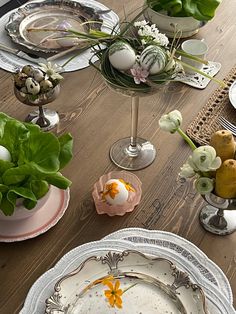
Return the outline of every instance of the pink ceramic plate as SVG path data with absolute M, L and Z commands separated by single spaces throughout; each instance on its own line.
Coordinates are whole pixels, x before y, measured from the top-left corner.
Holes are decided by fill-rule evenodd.
M 50 196 L 45 204 L 32 216 L 26 219 L 19 221 L 0 221 L 0 242 L 9 242 L 22 241 L 28 239 L 33 238 L 45 232 L 55 225 L 60 219 L 63 215 L 68 205 L 70 196 L 69 189 L 65 190 L 62 190 L 56 187 L 52 186 L 52 190 Z

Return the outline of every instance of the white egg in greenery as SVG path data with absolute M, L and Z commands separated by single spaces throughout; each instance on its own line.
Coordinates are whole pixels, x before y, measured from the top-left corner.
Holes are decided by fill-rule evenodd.
M 134 50 L 129 44 L 122 41 L 118 41 L 111 45 L 109 49 L 109 60 L 112 66 L 116 69 L 120 71 L 125 71 L 131 68 L 135 64 L 136 60 L 136 55 Z
M 0 160 L 9 161 L 10 163 L 11 159 L 11 155 L 7 148 L 1 145 L 0 146 Z
M 103 200 L 104 198 L 106 202 L 111 205 L 122 205 L 128 200 L 129 194 L 128 190 L 126 188 L 125 184 L 123 183 L 118 179 L 110 179 L 105 183 L 103 193 Z
M 165 52 L 161 47 L 155 45 L 151 45 L 149 46 L 143 50 L 140 56 L 140 60 L 139 61 L 142 68 L 148 70 L 151 75 L 157 74 L 161 72 L 165 67 L 167 62 L 167 56 Z

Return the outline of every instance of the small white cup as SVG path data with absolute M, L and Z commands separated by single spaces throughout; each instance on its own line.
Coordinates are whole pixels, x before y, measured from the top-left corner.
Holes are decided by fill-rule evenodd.
M 201 59 L 204 59 L 206 54 L 208 50 L 208 46 L 205 41 L 196 39 L 189 39 L 191 40 L 187 40 L 182 43 L 181 47 L 183 51 L 193 56 L 195 56 Z M 181 60 L 185 63 L 186 63 L 200 70 L 203 66 L 203 64 L 199 62 L 192 60 L 184 56 L 181 56 Z M 192 74 L 196 72 L 186 67 L 184 67 L 185 72 L 188 73 Z

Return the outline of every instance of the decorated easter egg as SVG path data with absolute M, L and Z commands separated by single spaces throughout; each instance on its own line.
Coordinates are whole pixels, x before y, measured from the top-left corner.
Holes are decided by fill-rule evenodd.
M 129 193 L 124 183 L 122 182 L 118 179 L 110 179 L 105 183 L 103 191 L 103 199 L 105 199 L 108 204 L 113 205 L 122 205 L 127 201 L 129 194 Z
M 28 92 L 29 93 L 33 95 L 37 95 L 40 91 L 40 87 L 39 83 L 32 78 L 30 77 L 29 76 L 26 80 L 25 84 Z
M 160 73 L 165 67 L 167 60 L 167 56 L 163 49 L 161 47 L 153 45 L 150 45 L 143 50 L 140 56 L 140 60 L 139 60 L 141 67 L 149 71 L 150 74 L 152 75 Z
M 11 155 L 7 148 L 1 145 L 0 146 L 0 160 L 9 161 L 10 163 L 11 159 Z
M 111 45 L 109 49 L 109 60 L 112 66 L 118 70 L 123 71 L 125 71 L 131 68 L 135 64 L 136 60 L 136 55 L 134 50 L 129 44 L 122 41 L 118 41 Z

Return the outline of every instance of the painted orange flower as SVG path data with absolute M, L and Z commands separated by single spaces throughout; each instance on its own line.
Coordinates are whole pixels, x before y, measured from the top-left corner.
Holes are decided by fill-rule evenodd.
M 106 192 L 103 192 L 102 197 L 104 200 L 105 198 L 105 196 L 108 195 L 113 199 L 115 198 L 116 194 L 120 193 L 119 192 L 119 190 L 117 188 L 118 184 L 114 182 L 110 184 L 106 184 L 105 188 Z
M 120 288 L 120 281 L 118 280 L 117 279 L 114 285 L 113 284 L 111 281 L 107 280 L 105 280 L 104 283 L 108 286 L 109 290 L 105 290 L 104 293 L 108 301 L 112 308 L 113 307 L 122 308 L 122 301 L 121 297 L 123 293 L 122 289 L 118 289 Z
M 128 190 L 126 191 L 130 191 L 135 192 L 135 190 L 130 183 L 126 182 L 122 179 L 120 179 L 118 180 L 124 184 L 126 189 Z

